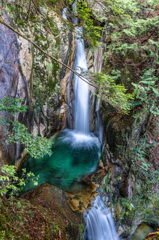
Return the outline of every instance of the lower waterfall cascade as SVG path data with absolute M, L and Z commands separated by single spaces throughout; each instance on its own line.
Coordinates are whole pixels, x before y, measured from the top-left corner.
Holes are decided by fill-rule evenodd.
M 90 210 L 90 211 L 84 213 L 84 218 L 86 226 L 85 231 L 83 238 L 83 240 L 119 240 L 118 236 L 117 235 L 113 219 L 112 215 L 110 211 L 104 204 L 104 203 L 99 195 L 94 199 L 93 206 Z

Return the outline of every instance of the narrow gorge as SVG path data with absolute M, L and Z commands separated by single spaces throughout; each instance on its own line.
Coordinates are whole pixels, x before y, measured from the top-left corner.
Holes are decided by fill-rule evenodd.
M 159 226 L 159 196 L 158 192 L 159 164 L 159 117 L 158 100 L 159 94 L 158 73 L 159 59 L 158 55 L 159 7 L 158 2 L 154 0 L 142 1 L 135 0 L 127 1 L 122 0 L 111 2 L 106 0 L 96 1 L 81 0 L 77 1 L 51 0 L 46 1 L 34 0 L 27 1 L 23 0 L 7 2 L 0 1 L 0 156 L 0 239 L 6 239 L 105 240 L 154 240 L 159 238 L 158 230 Z

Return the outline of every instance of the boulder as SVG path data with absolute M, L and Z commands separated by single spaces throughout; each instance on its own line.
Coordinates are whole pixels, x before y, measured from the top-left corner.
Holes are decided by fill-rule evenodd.
M 61 239 L 78 240 L 81 238 L 80 233 L 81 235 L 80 230 L 82 222 L 82 216 L 80 215 L 75 214 L 69 206 L 67 202 L 67 198 L 65 192 L 59 188 L 55 186 L 47 184 L 43 184 L 31 191 L 21 197 L 29 201 L 33 206 L 35 206 L 42 211 L 40 212 L 43 214 L 53 222 L 57 229 L 59 229 L 58 233 L 59 235 L 56 239 Z M 50 238 L 53 239 L 55 238 Z

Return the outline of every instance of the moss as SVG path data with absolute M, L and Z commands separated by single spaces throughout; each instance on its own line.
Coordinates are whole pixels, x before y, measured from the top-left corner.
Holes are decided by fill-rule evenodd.
M 48 222 L 49 232 L 55 237 L 62 237 L 62 239 L 67 239 L 71 240 L 77 239 L 73 237 L 75 236 L 79 236 L 79 226 L 81 223 L 81 217 L 75 214 L 70 208 L 67 202 L 67 199 L 64 192 L 60 189 L 54 186 L 52 186 L 48 184 L 44 184 L 24 195 L 24 198 L 29 200 L 34 207 L 35 205 L 37 209 L 44 215 Z M 49 238 L 47 239 L 51 239 L 53 238 Z
M 81 240 L 83 239 L 83 235 L 85 230 L 85 226 L 82 222 L 79 227 L 80 239 Z
M 80 217 L 76 216 L 69 207 L 65 196 L 63 191 L 53 186 L 49 186 L 47 183 L 43 185 L 24 196 L 25 199 L 21 198 L 10 201 L 6 199 L 2 199 L 0 202 L 0 239 L 22 239 L 27 239 L 31 240 L 36 239 L 42 240 L 43 239 L 47 240 L 56 239 L 62 239 L 69 240 L 80 239 L 80 227 L 81 221 Z M 29 197 L 29 201 L 25 198 Z
M 69 225 L 68 224 L 67 230 L 69 237 L 69 239 L 80 239 L 79 226 L 76 225 L 72 223 Z

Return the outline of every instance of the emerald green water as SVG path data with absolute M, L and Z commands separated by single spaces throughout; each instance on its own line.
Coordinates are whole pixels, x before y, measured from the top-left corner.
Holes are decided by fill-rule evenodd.
M 100 154 L 100 144 L 97 138 L 92 134 L 87 134 L 87 135 L 79 133 L 73 130 L 65 130 L 60 133 L 54 139 L 54 143 L 52 148 L 53 154 L 50 156 L 46 155 L 45 157 L 40 159 L 36 159 L 29 157 L 22 167 L 22 168 L 26 168 L 27 172 L 32 171 L 37 177 L 39 174 L 38 185 L 44 183 L 49 183 L 58 186 L 64 190 L 69 191 L 78 182 L 80 182 L 81 176 L 90 174 L 96 170 L 96 167 L 99 160 Z M 33 188 L 33 184 L 31 182 L 26 186 L 25 191 L 27 191 Z

